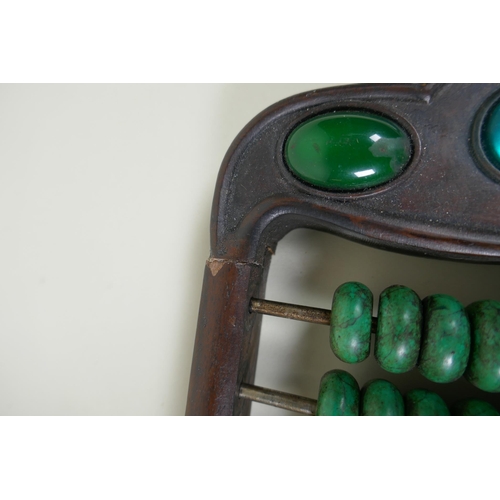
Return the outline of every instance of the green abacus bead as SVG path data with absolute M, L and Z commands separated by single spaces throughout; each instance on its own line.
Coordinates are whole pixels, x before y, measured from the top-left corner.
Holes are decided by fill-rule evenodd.
M 375 341 L 375 357 L 383 369 L 391 373 L 404 373 L 415 367 L 419 356 L 422 328 L 422 304 L 417 294 L 412 290 L 404 286 L 394 285 L 383 291 L 380 297 L 379 304 L 377 333 Z
M 361 409 L 360 414 L 363 416 L 404 416 L 404 401 L 402 396 L 398 389 L 389 381 L 378 379 L 370 382 L 365 386 L 361 392 Z
M 434 382 L 441 383 L 450 383 L 461 377 L 466 369 L 469 357 L 471 340 L 470 335 L 470 327 L 467 315 L 461 303 L 452 297 L 447 295 L 438 294 L 429 296 L 423 301 L 424 313 L 424 326 L 418 367 L 423 376 Z
M 330 333 L 330 344 L 333 352 L 341 360 L 348 363 L 359 363 L 368 357 L 370 351 L 373 298 L 371 291 L 363 284 L 355 282 L 349 282 L 340 286 L 335 292 L 332 305 Z
M 316 412 L 316 416 L 359 416 L 359 388 L 358 384 L 352 375 L 342 370 L 333 370 L 326 373 L 321 379 Z
M 487 300 L 474 303 L 468 306 L 466 310 L 470 320 L 472 341 L 471 344 L 471 354 L 465 376 L 472 384 L 481 389 L 488 392 L 500 392 L 500 303 L 492 300 Z
M 457 416 L 500 416 L 500 413 L 489 403 L 485 401 L 477 399 L 472 398 L 470 399 L 462 400 L 455 404 L 452 408 L 452 415 Z
M 405 399 L 405 414 L 408 416 L 449 416 L 450 413 L 445 403 L 440 396 L 433 392 L 423 389 L 415 389 L 407 392 Z

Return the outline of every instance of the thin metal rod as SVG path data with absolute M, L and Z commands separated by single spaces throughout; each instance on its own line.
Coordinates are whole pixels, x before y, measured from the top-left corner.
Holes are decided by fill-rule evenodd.
M 317 403 L 316 400 L 282 392 L 260 387 L 247 384 L 241 384 L 239 394 L 240 398 L 249 400 L 280 408 L 307 415 L 315 415 Z
M 261 299 L 252 298 L 250 304 L 250 311 L 256 313 L 264 314 L 274 316 L 324 325 L 330 325 L 331 317 L 331 311 L 329 310 L 304 306 Z M 377 317 L 372 317 L 371 333 L 375 334 L 377 330 Z
M 319 324 L 328 325 L 330 324 L 331 311 L 323 309 L 291 304 L 253 298 L 251 299 L 250 310 L 253 312 L 280 317 Z

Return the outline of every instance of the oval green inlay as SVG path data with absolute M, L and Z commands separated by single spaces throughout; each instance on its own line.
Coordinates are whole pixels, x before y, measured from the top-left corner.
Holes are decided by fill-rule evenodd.
M 422 304 L 417 294 L 412 290 L 403 286 L 396 285 L 388 288 L 381 293 L 379 304 L 377 334 L 375 340 L 375 357 L 383 369 L 391 373 L 405 373 L 416 366 L 419 354 L 422 326 Z
M 491 163 L 498 169 L 500 170 L 500 101 L 497 101 L 490 110 L 488 115 L 486 118 L 482 132 L 482 142 L 486 155 Z
M 457 402 L 452 408 L 452 415 L 457 416 L 500 416 L 499 412 L 489 403 L 483 400 L 471 398 Z
M 466 371 L 465 376 L 472 384 L 481 389 L 488 392 L 500 392 L 500 303 L 492 300 L 486 300 L 473 303 L 466 308 L 467 313 L 470 321 L 472 342 L 470 360 Z
M 317 187 L 329 190 L 350 191 L 370 188 L 391 180 L 400 174 L 411 158 L 411 142 L 409 136 L 399 125 L 384 117 L 365 112 L 351 111 L 338 111 L 313 118 L 298 126 L 290 135 L 285 146 L 285 160 L 292 172 L 302 180 Z
M 450 414 L 446 405 L 442 398 L 435 393 L 424 389 L 413 389 L 406 394 L 405 401 L 405 412 L 406 416 L 449 416 Z
M 370 382 L 364 387 L 361 393 L 361 409 L 360 414 L 363 416 L 404 416 L 404 401 L 402 396 L 398 389 L 389 381 L 378 379 Z
M 344 362 L 351 363 L 359 363 L 368 357 L 370 349 L 373 297 L 371 292 L 365 285 L 355 282 L 348 282 L 338 287 L 334 295 L 332 306 L 330 332 L 330 346 L 335 355 Z
M 341 370 L 333 370 L 326 373 L 321 379 L 316 412 L 316 416 L 359 416 L 359 387 L 357 382 L 351 374 Z
M 439 383 L 447 383 L 455 381 L 462 376 L 467 366 L 469 357 L 471 340 L 470 335 L 470 327 L 466 312 L 461 303 L 451 296 L 440 294 L 428 296 L 423 302 L 424 314 L 424 326 L 418 367 L 420 372 L 431 381 Z

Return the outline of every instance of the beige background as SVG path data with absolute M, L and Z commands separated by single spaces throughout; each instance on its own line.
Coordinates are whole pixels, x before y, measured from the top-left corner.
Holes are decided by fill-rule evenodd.
M 0 415 L 180 415 L 184 413 L 203 267 L 209 251 L 208 236 L 210 205 L 219 165 L 234 136 L 257 113 L 280 98 L 321 86 L 317 84 L 222 85 L 0 85 L 0 224 L 2 239 L 0 250 Z M 288 235 L 279 245 L 271 268 L 267 297 L 328 308 L 335 288 L 344 281 L 360 280 L 370 287 L 376 296 L 390 284 L 404 284 L 414 288 L 422 297 L 432 293 L 450 293 L 466 303 L 483 298 L 500 299 L 500 266 L 463 265 L 388 254 L 320 233 L 300 229 Z M 258 384 L 315 398 L 320 376 L 329 369 L 343 366 L 328 349 L 327 328 L 265 317 L 257 377 Z M 414 372 L 393 378 L 403 391 L 421 385 L 436 389 L 451 403 L 461 394 L 474 393 L 465 380 L 437 388 Z M 386 376 L 372 359 L 350 369 L 361 384 L 374 377 Z M 253 414 L 287 414 L 255 404 Z

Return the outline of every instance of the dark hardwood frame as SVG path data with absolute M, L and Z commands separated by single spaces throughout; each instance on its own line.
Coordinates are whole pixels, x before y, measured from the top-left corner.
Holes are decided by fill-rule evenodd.
M 499 86 L 495 84 L 459 84 L 413 85 L 386 84 L 335 87 L 304 93 L 279 102 L 262 112 L 246 126 L 233 142 L 223 161 L 216 186 L 211 219 L 211 253 L 206 265 L 186 411 L 186 415 L 247 415 L 251 404 L 237 397 L 240 383 L 253 383 L 259 342 L 261 315 L 248 311 L 251 297 L 264 297 L 267 274 L 271 257 L 279 240 L 290 231 L 297 228 L 310 228 L 329 232 L 386 250 L 463 261 L 500 263 L 500 172 L 490 164 L 482 149 L 480 134 L 489 107 L 500 97 Z M 321 113 L 347 109 L 364 110 L 386 116 L 400 124 L 412 138 L 413 152 L 409 165 L 400 176 L 384 185 L 358 192 L 330 192 L 310 186 L 295 178 L 284 163 L 283 148 L 288 135 L 301 122 Z

